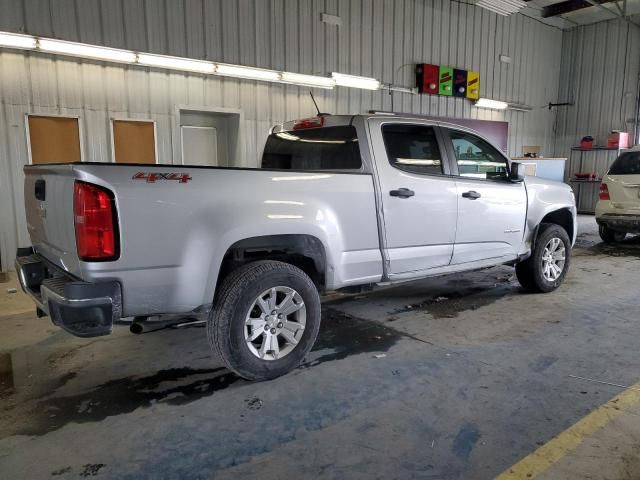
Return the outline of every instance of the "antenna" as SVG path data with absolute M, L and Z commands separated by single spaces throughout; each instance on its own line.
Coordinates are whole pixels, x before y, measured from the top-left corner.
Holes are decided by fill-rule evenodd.
M 311 90 L 309 90 L 309 95 L 310 95 L 315 107 L 317 111 L 317 115 L 319 116 L 328 115 L 330 114 L 324 113 L 322 113 L 319 108 L 314 96 Z

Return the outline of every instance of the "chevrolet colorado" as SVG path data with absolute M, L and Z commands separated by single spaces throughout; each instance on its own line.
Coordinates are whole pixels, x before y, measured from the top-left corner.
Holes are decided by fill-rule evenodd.
M 150 318 L 194 318 L 206 321 L 209 344 L 232 370 L 247 379 L 264 380 L 284 374 L 301 364 L 317 337 L 320 321 L 320 292 L 348 287 L 393 284 L 410 280 L 504 264 L 515 265 L 518 280 L 527 291 L 549 292 L 557 288 L 566 276 L 576 232 L 576 206 L 569 186 L 533 177 L 523 178 L 502 152 L 473 130 L 452 124 L 399 114 L 323 115 L 274 126 L 266 142 L 260 169 L 131 164 L 85 163 L 25 166 L 25 201 L 31 245 L 18 250 L 16 266 L 23 289 L 35 300 L 39 315 L 49 315 L 54 323 L 76 336 L 109 335 L 114 324 L 130 322 L 140 326 Z

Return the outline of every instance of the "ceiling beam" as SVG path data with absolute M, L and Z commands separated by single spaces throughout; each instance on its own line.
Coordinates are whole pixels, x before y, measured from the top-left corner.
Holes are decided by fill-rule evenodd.
M 629 24 L 640 28 L 640 25 L 636 23 L 631 20 L 622 12 L 619 14 L 603 6 L 601 0 L 585 0 L 591 5 L 597 7 L 602 10 L 614 15 L 616 17 L 620 18 L 625 21 Z M 626 12 L 626 2 L 625 0 L 624 9 Z M 615 7 L 618 7 L 617 2 Z
M 544 18 L 552 17 L 568 13 L 593 6 L 595 4 L 610 3 L 613 0 L 594 0 L 593 3 L 586 0 L 567 0 L 562 2 L 549 5 L 542 9 L 541 17 Z

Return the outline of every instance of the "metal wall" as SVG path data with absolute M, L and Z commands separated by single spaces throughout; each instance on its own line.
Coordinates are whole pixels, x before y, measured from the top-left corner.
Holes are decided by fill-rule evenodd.
M 608 133 L 612 130 L 628 131 L 633 135 L 637 106 L 636 101 L 638 94 L 640 67 L 640 30 L 620 19 L 575 28 L 564 32 L 562 40 L 562 58 L 559 85 L 559 102 L 572 102 L 574 106 L 558 107 L 555 129 L 555 154 L 562 156 L 569 156 L 571 147 L 579 145 L 580 139 L 585 136 L 590 135 L 594 137 L 597 145 L 606 145 Z M 594 161 L 597 157 L 594 152 L 589 158 Z M 607 152 L 600 152 L 599 157 L 607 156 Z M 591 171 L 589 165 L 584 165 L 585 171 Z
M 519 154 L 523 145 L 543 145 L 543 152 L 551 151 L 554 114 L 543 107 L 557 98 L 562 31 L 521 15 L 504 18 L 478 7 L 445 0 L 0 0 L 0 31 L 22 32 L 116 47 L 322 75 L 334 71 L 375 77 L 386 83 L 408 86 L 414 85 L 413 64 L 421 62 L 449 65 L 481 71 L 481 96 L 534 106 L 531 112 L 498 112 L 473 108 L 468 100 L 394 93 L 338 88 L 332 91 L 315 91 L 321 110 L 333 113 L 359 113 L 373 108 L 443 116 L 501 120 L 510 122 L 510 154 Z M 27 161 L 25 113 L 50 113 L 80 116 L 85 161 L 109 161 L 111 157 L 110 117 L 148 118 L 157 121 L 159 163 L 180 163 L 177 106 L 238 109 L 244 113 L 241 136 L 246 151 L 241 165 L 256 166 L 267 131 L 275 123 L 315 113 L 306 88 L 185 74 L 0 50 L 0 252 L 3 269 L 10 265 L 17 245 L 29 245 L 22 204 L 22 167 Z M 342 27 L 327 25 L 320 21 L 321 12 L 341 16 Z M 512 57 L 512 64 L 497 61 L 501 53 Z

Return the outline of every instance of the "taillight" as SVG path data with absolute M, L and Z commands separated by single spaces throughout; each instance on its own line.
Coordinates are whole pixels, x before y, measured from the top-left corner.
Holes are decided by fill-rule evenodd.
M 601 183 L 599 192 L 599 196 L 600 200 L 610 200 L 610 197 L 608 187 L 606 183 Z
M 98 261 L 115 260 L 118 256 L 118 242 L 116 212 L 112 193 L 108 190 L 92 184 L 81 182 L 76 182 L 74 192 L 74 215 L 77 251 L 80 259 L 86 261 Z

